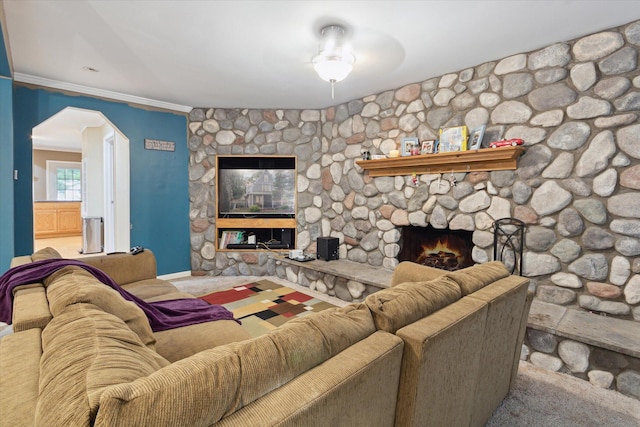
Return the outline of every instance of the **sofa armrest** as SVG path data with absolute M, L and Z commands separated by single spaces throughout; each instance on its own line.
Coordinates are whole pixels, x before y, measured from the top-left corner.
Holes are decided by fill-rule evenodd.
M 217 422 L 215 427 L 250 426 L 263 426 L 268 425 L 318 427 L 331 426 L 392 426 L 394 421 L 403 347 L 403 343 L 398 337 L 382 331 L 378 331 L 370 336 L 346 349 L 330 359 Z
M 522 342 L 520 338 L 522 327 L 522 318 L 526 309 L 526 303 L 529 279 L 519 276 L 512 275 L 496 281 L 470 294 L 466 298 L 479 300 L 487 304 L 488 309 L 482 344 L 478 349 L 480 356 L 482 369 L 478 377 L 478 381 L 476 386 L 471 425 L 478 426 L 484 426 L 493 412 L 500 404 L 509 392 L 514 368 L 517 369 Z
M 101 255 L 83 258 L 80 260 L 101 270 L 114 280 L 118 285 L 122 286 L 131 283 L 151 279 L 155 279 L 157 274 L 157 268 L 155 256 L 151 250 L 146 249 L 142 252 L 135 255 L 128 253 L 119 253 L 108 255 Z
M 32 259 L 30 255 L 25 255 L 27 256 L 20 256 L 12 258 L 10 265 L 11 268 L 22 265 L 31 263 Z
M 43 283 L 33 283 L 35 284 L 25 285 L 18 287 L 14 290 L 13 310 L 12 319 L 13 331 L 18 332 L 36 328 L 43 328 L 48 324 L 52 317 L 49 307 L 45 289 Z
M 520 325 L 518 334 L 516 350 L 514 355 L 509 390 L 513 389 L 517 376 L 519 364 L 522 352 L 522 348 L 527 327 L 530 310 L 534 297 L 534 293 L 528 289 L 524 307 L 520 321 Z
M 447 271 L 442 269 L 434 268 L 412 262 L 406 261 L 401 263 L 395 268 L 392 279 L 391 286 L 395 286 L 401 283 L 408 282 L 419 282 L 432 280 L 447 273 Z
M 480 352 L 484 338 L 484 333 L 487 314 L 487 304 L 479 300 L 463 298 L 419 320 L 400 329 L 395 333 L 403 340 L 405 345 L 396 413 L 395 426 L 471 426 L 472 412 L 478 375 L 482 368 Z
M 0 420 L 7 425 L 18 427 L 35 425 L 35 415 L 39 389 L 40 360 L 42 355 L 41 334 L 41 329 L 30 329 L 30 330 L 7 335 L 0 340 L 0 388 L 2 395 L 0 401 Z

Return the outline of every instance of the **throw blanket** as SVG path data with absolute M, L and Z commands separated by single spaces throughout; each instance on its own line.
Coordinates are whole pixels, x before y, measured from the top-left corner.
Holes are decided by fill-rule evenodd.
M 68 259 L 47 259 L 27 264 L 21 265 L 10 269 L 0 277 L 0 321 L 10 324 L 12 319 L 13 295 L 14 288 L 21 285 L 40 282 L 51 274 L 66 266 L 77 266 L 83 268 L 94 276 L 101 282 L 118 291 L 123 298 L 134 303 L 144 311 L 154 332 L 200 323 L 217 320 L 235 320 L 232 313 L 220 305 L 211 305 L 200 299 L 178 299 L 148 303 L 123 289 L 105 273 L 99 269 L 81 261 Z

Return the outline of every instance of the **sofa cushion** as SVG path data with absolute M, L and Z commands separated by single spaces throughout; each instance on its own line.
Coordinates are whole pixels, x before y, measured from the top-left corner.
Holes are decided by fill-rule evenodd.
M 42 260 L 47 259 L 61 259 L 62 257 L 60 253 L 56 249 L 49 247 L 41 249 L 32 254 L 31 259 L 33 262 Z
M 167 330 L 155 332 L 156 341 L 155 348 L 156 352 L 171 362 L 177 361 L 193 355 L 201 351 L 234 342 L 247 340 L 251 338 L 250 333 L 234 320 L 217 320 L 217 321 L 195 324 Z
M 124 419 L 131 425 L 161 425 L 165 426 L 210 425 L 323 362 L 338 352 L 372 334 L 375 329 L 369 310 L 361 304 L 338 309 L 330 309 L 294 320 L 257 338 L 204 351 L 176 362 L 151 375 L 128 384 L 121 384 L 110 387 L 102 394 L 96 426 L 111 426 Z M 148 411 L 149 404 L 158 410 Z M 176 401 L 185 403 L 177 406 Z
M 314 327 L 324 338 L 323 340 L 328 349 L 329 355 L 335 355 L 356 342 L 371 334 L 376 330 L 374 321 L 370 311 L 363 303 L 359 304 L 351 304 L 341 308 L 330 308 L 314 314 L 293 319 L 280 327 L 285 329 L 292 328 L 297 328 L 300 323 L 302 328 Z
M 53 318 L 42 333 L 43 353 L 40 364 L 39 398 L 36 409 L 36 425 L 59 426 L 93 425 L 102 392 L 111 385 L 130 382 L 142 377 L 146 377 L 170 363 L 153 351 L 147 348 L 123 321 L 91 304 L 75 304 L 66 307 L 63 311 Z
M 193 299 L 197 298 L 193 295 L 185 292 L 177 291 L 177 290 L 172 292 L 168 292 L 164 294 L 152 297 L 145 299 L 145 301 L 150 303 L 153 302 L 165 301 L 179 299 Z M 161 279 L 156 279 L 159 280 Z
M 128 253 L 118 253 L 105 256 L 101 255 L 82 258 L 82 261 L 95 267 L 103 271 L 115 281 L 118 285 L 122 286 L 134 282 L 155 278 L 157 273 L 156 259 L 152 251 L 145 249 L 144 251 L 135 255 Z
M 404 261 L 399 263 L 394 270 L 391 283 L 391 286 L 395 286 L 401 283 L 408 282 L 422 282 L 432 280 L 443 275 L 448 271 L 445 270 L 427 266 L 413 262 L 408 261 Z
M 365 303 L 372 312 L 377 329 L 393 333 L 398 329 L 416 321 L 444 307 L 461 298 L 460 288 L 457 283 L 447 276 L 442 276 L 430 281 L 402 283 L 387 289 L 382 290 L 370 295 L 365 299 Z
M 291 320 L 268 334 L 253 340 L 231 344 L 240 359 L 243 377 L 240 383 L 240 397 L 234 411 L 260 397 L 328 359 L 375 332 L 375 326 L 369 311 L 363 304 L 332 308 L 315 314 Z
M 161 279 L 154 278 L 152 279 L 147 279 L 129 283 L 122 286 L 126 291 L 148 302 L 158 300 L 162 300 L 164 296 L 173 293 L 179 292 L 175 286 L 169 282 Z M 190 294 L 189 297 L 194 298 Z
M 510 275 L 503 263 L 499 261 L 492 261 L 452 272 L 445 274 L 454 280 L 460 287 L 463 296 L 470 294 L 484 287 L 489 284 L 506 277 Z
M 154 350 L 155 338 L 145 313 L 133 302 L 125 300 L 116 290 L 104 284 L 83 268 L 76 266 L 67 266 L 52 274 L 44 280 L 50 312 L 54 316 L 61 314 L 67 306 L 80 303 L 92 304 L 124 321 L 131 330 L 136 333 L 142 342 Z
M 14 290 L 12 321 L 14 333 L 34 328 L 44 328 L 52 317 L 49 308 L 44 286 L 40 283 L 16 287 Z

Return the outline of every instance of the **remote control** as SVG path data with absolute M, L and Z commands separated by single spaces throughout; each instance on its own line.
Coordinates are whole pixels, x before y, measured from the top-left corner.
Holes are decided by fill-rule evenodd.
M 144 248 L 141 246 L 135 246 L 131 248 L 131 254 L 134 255 L 138 254 L 144 251 Z

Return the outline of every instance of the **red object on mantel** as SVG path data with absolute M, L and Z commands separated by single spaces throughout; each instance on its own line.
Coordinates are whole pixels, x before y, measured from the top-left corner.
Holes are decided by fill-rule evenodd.
M 490 142 L 489 145 L 490 148 L 494 148 L 506 146 L 512 146 L 523 145 L 524 143 L 523 139 L 517 138 L 513 138 L 507 140 L 505 139 L 497 141 Z

